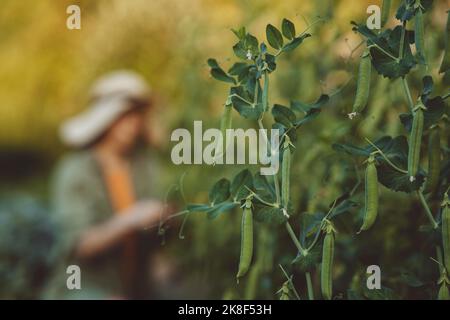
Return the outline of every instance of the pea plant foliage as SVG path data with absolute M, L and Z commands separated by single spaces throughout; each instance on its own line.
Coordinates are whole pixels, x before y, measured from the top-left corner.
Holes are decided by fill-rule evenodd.
M 335 142 L 332 147 L 335 153 L 344 155 L 351 162 L 357 163 L 357 170 L 361 172 L 362 181 L 351 190 L 343 190 L 332 199 L 323 199 L 329 204 L 324 212 L 298 213 L 292 200 L 291 185 L 306 182 L 292 180 L 291 164 L 295 162 L 302 130 L 305 124 L 313 121 L 331 105 L 332 95 L 322 94 L 313 102 L 293 101 L 288 105 L 278 104 L 272 97 L 271 79 L 285 53 L 307 46 L 310 35 L 307 31 L 298 32 L 293 21 L 284 18 L 278 27 L 271 24 L 266 25 L 265 40 L 258 39 L 243 27 L 233 31 L 237 41 L 232 47 L 236 61 L 226 68 L 213 58 L 207 60 L 211 76 L 229 87 L 228 94 L 224 99 L 223 114 L 220 120 L 220 129 L 225 136 L 227 129 L 233 128 L 233 118 L 241 117 L 258 129 L 270 128 L 279 130 L 280 140 L 277 150 L 281 164 L 279 172 L 272 175 L 261 175 L 259 171 L 247 168 L 230 177 L 224 177 L 213 184 L 210 190 L 208 203 L 188 204 L 184 213 L 203 212 L 212 220 L 224 212 L 240 213 L 241 217 L 241 247 L 236 249 L 236 285 L 255 286 L 253 282 L 264 268 L 264 262 L 252 253 L 265 243 L 256 239 L 254 231 L 260 228 L 267 232 L 284 232 L 293 245 L 282 250 L 295 250 L 294 258 L 290 263 L 280 262 L 280 271 L 286 279 L 276 294 L 282 299 L 333 299 L 340 296 L 333 289 L 335 253 L 343 247 L 334 245 L 343 232 L 335 225 L 335 218 L 359 208 L 363 209 L 353 228 L 352 241 L 365 236 L 367 230 L 381 228 L 384 222 L 379 215 L 379 191 L 381 185 L 393 192 L 404 193 L 420 204 L 423 216 L 429 223 L 416 232 L 428 232 L 434 239 L 429 245 L 441 277 L 436 280 L 437 286 L 431 286 L 435 298 L 448 299 L 450 262 L 449 197 L 449 148 L 441 144 L 441 137 L 449 135 L 448 123 L 449 109 L 446 100 L 449 94 L 436 92 L 423 40 L 426 30 L 423 24 L 432 2 L 428 0 L 404 0 L 392 16 L 390 1 L 384 1 L 382 16 L 397 20 L 396 26 L 376 31 L 368 29 L 365 23 L 352 22 L 354 32 L 361 36 L 363 48 L 355 78 L 357 83 L 353 107 L 348 117 L 342 117 L 341 121 L 360 122 L 366 117 L 365 108 L 371 98 L 371 78 L 378 76 L 402 83 L 404 97 L 410 112 L 397 114 L 404 132 L 397 136 L 381 136 L 376 139 L 359 137 L 361 144 Z M 422 72 L 422 89 L 416 97 L 412 95 L 407 78 L 412 72 Z M 371 299 L 393 298 L 393 291 L 383 286 L 380 290 L 363 290 L 363 297 Z M 288 271 L 293 269 L 305 275 L 305 288 L 296 288 Z M 445 33 L 447 47 L 440 69 L 442 74 L 450 71 L 448 57 L 449 21 Z M 320 293 L 313 290 L 312 277 L 320 280 Z M 350 290 L 345 293 L 348 299 L 357 297 L 361 294 Z M 293 224 L 300 226 L 300 233 L 293 229 Z

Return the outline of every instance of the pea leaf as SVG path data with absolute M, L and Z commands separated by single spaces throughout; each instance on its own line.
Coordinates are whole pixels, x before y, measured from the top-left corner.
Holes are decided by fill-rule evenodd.
M 446 106 L 444 100 L 439 96 L 429 99 L 427 97 L 425 105 L 427 109 L 424 112 L 424 129 L 428 129 L 439 121 L 445 113 Z M 410 132 L 412 127 L 413 115 L 410 113 L 399 114 L 400 121 L 408 132 Z
M 417 12 L 419 8 L 419 6 L 415 5 L 416 1 L 417 0 L 402 0 L 402 2 L 399 7 L 396 13 L 396 18 L 401 21 L 407 21 L 413 18 Z M 433 0 L 421 0 L 419 1 L 421 8 L 422 6 L 424 12 L 430 9 L 432 4 Z
M 290 109 L 286 107 L 281 105 L 275 104 L 273 108 L 272 109 L 272 114 L 274 118 L 275 121 L 280 123 L 284 125 L 286 127 L 292 127 L 296 119 L 294 112 Z
M 261 198 L 265 201 L 270 203 L 274 203 L 276 199 L 276 195 L 274 186 L 273 183 L 268 180 L 274 178 L 269 176 L 263 176 L 258 172 L 254 175 L 253 182 L 254 190 L 258 195 Z
M 227 200 L 230 196 L 230 182 L 227 178 L 222 178 L 214 184 L 209 193 L 209 201 L 211 204 L 211 206 L 214 206 L 215 204 L 223 202 Z
M 241 27 L 240 29 L 234 30 L 236 29 L 231 29 L 232 31 L 236 36 L 239 40 L 245 39 L 244 38 L 246 34 L 247 34 L 246 29 L 245 27 Z
M 253 178 L 251 172 L 247 169 L 245 169 L 241 171 L 233 178 L 230 188 L 231 197 L 234 201 L 238 201 L 244 199 L 248 196 L 250 192 L 247 188 L 248 188 L 252 189 L 253 185 Z
M 305 116 L 302 118 L 297 120 L 294 124 L 297 128 L 311 121 L 317 117 L 321 112 L 322 106 L 329 101 L 329 96 L 324 94 L 319 97 L 319 98 L 315 103 L 307 105 L 306 104 L 302 104 L 299 102 L 292 102 L 291 104 L 291 108 L 298 111 L 301 110 L 305 112 Z
M 268 66 L 268 68 L 269 72 L 273 72 L 276 68 L 276 59 L 274 55 L 270 54 L 267 53 L 265 56 L 265 60 Z
M 301 272 L 313 271 L 312 270 L 321 262 L 322 245 L 318 243 L 310 250 L 306 256 L 305 256 L 300 253 L 299 252 L 297 256 L 296 257 L 292 262 L 296 267 L 298 267 Z
M 251 96 L 249 95 L 248 91 L 241 86 L 237 87 L 233 87 L 230 89 L 231 99 L 233 106 L 238 113 L 245 118 L 253 120 L 258 120 L 263 111 L 263 107 L 261 103 L 254 104 L 249 100 L 253 100 Z
M 236 83 L 235 79 L 227 74 L 219 65 L 215 59 L 210 58 L 206 61 L 211 68 L 210 72 L 211 76 L 217 80 L 225 82 L 234 84 Z
M 266 37 L 269 44 L 273 48 L 278 50 L 282 48 L 283 44 L 283 38 L 281 33 L 277 28 L 270 24 L 269 23 L 266 27 Z
M 252 66 L 247 64 L 247 63 L 242 62 L 238 62 L 234 64 L 233 65 L 228 71 L 229 74 L 235 76 L 237 76 L 238 81 L 241 82 L 242 82 L 247 79 L 248 75 L 249 75 L 249 71 Z
M 363 293 L 366 298 L 370 300 L 393 300 L 397 299 L 393 290 L 389 288 L 382 286 L 381 289 L 368 289 L 367 286 L 362 286 L 363 288 Z
M 285 37 L 290 40 L 292 40 L 295 36 L 295 25 L 289 20 L 285 18 L 282 21 L 282 32 Z
M 416 61 L 411 51 L 409 44 L 414 43 L 414 32 L 407 30 L 405 31 L 404 48 L 404 56 L 400 59 L 396 59 L 399 55 L 402 30 L 403 26 L 398 26 L 393 29 L 388 29 L 378 34 L 376 34 L 365 25 L 359 25 L 354 22 L 351 23 L 356 26 L 352 29 L 367 38 L 369 47 L 373 44 L 377 46 L 371 46 L 370 51 L 372 64 L 379 74 L 394 80 L 399 77 L 405 76 L 416 63 Z
M 286 218 L 283 213 L 282 209 L 273 207 L 271 207 L 259 204 L 255 204 L 254 207 L 254 216 L 255 220 L 260 222 L 279 225 L 285 223 L 287 219 Z
M 299 37 L 294 38 L 294 39 L 285 45 L 282 49 L 283 52 L 288 52 L 293 50 L 297 48 L 303 41 L 305 39 L 311 36 L 311 35 L 307 33 Z

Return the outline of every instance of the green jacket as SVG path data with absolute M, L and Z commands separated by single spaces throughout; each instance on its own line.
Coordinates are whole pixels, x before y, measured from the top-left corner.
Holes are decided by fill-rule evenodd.
M 61 228 L 60 244 L 61 262 L 47 291 L 45 298 L 56 299 L 100 299 L 126 295 L 132 298 L 146 298 L 150 296 L 148 277 L 148 256 L 152 249 L 151 244 L 156 242 L 154 229 L 138 235 L 138 281 L 133 285 L 132 292 L 124 292 L 120 279 L 120 262 L 121 256 L 119 248 L 114 248 L 88 261 L 76 260 L 71 254 L 81 232 L 92 226 L 103 223 L 112 217 L 114 213 L 101 173 L 100 168 L 91 151 L 80 151 L 64 158 L 59 165 L 55 173 L 52 190 L 53 202 L 53 211 L 56 216 Z M 155 196 L 158 169 L 155 159 L 150 152 L 141 150 L 131 157 L 132 178 L 136 200 L 148 199 Z M 66 285 L 67 277 L 66 270 L 69 265 L 78 265 L 81 269 L 81 290 L 69 290 Z

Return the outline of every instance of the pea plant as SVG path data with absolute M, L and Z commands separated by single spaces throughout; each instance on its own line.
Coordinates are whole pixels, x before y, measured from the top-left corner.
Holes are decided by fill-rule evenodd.
M 366 138 L 366 146 L 356 146 L 348 144 L 334 144 L 335 150 L 347 153 L 356 158 L 366 158 L 365 191 L 365 214 L 360 232 L 372 228 L 377 218 L 379 197 L 378 190 L 379 183 L 393 191 L 403 192 L 417 197 L 429 222 L 428 233 L 436 235 L 434 243 L 441 275 L 438 283 L 440 287 L 438 295 L 438 299 L 449 299 L 447 273 L 450 268 L 448 217 L 449 165 L 448 146 L 442 149 L 440 136 L 449 136 L 448 123 L 449 110 L 445 102 L 449 94 L 443 96 L 435 94 L 433 80 L 427 58 L 424 41 L 424 16 L 431 7 L 432 1 L 422 0 L 407 0 L 402 2 L 396 13 L 395 18 L 400 21 L 401 25 L 375 33 L 364 25 L 353 22 L 354 30 L 364 38 L 365 49 L 360 59 L 356 95 L 352 111 L 349 115 L 350 119 L 360 116 L 364 117 L 364 109 L 369 102 L 371 73 L 373 67 L 377 74 L 394 81 L 399 79 L 402 84 L 406 101 L 410 112 L 399 114 L 399 120 L 403 126 L 405 134 L 396 137 L 384 136 L 373 142 Z M 422 90 L 415 99 L 411 92 L 407 79 L 411 72 L 419 72 L 423 75 L 422 82 Z M 446 48 L 439 72 L 447 73 L 449 69 L 448 52 L 450 16 L 449 11 L 446 34 Z M 384 1 L 382 17 L 389 16 L 390 1 Z M 431 209 L 433 202 L 441 205 L 440 213 L 434 214 Z M 421 166 L 425 157 L 429 160 L 426 169 Z M 413 31 L 407 28 L 412 24 Z M 445 252 L 442 260 L 442 247 Z M 411 52 L 414 45 L 415 55 Z
M 395 192 L 402 192 L 411 196 L 411 201 L 419 201 L 430 224 L 419 231 L 433 234 L 433 244 L 437 256 L 432 258 L 437 262 L 441 276 L 437 281 L 440 290 L 434 295 L 441 299 L 449 299 L 450 242 L 449 211 L 449 148 L 441 146 L 441 135 L 449 135 L 448 125 L 449 111 L 445 101 L 449 95 L 436 95 L 424 44 L 424 19 L 433 1 L 423 0 L 404 0 L 394 15 L 400 23 L 392 29 L 386 28 L 378 32 L 368 29 L 366 25 L 352 22 L 354 31 L 362 36 L 364 48 L 360 59 L 355 100 L 347 121 L 357 122 L 365 117 L 365 107 L 370 101 L 370 87 L 373 71 L 391 81 L 401 81 L 409 111 L 398 115 L 405 134 L 396 137 L 384 136 L 372 140 L 363 136 L 364 144 L 333 143 L 334 150 L 349 157 L 365 170 L 363 185 L 357 182 L 352 189 L 343 191 L 332 199 L 326 200 L 329 204 L 324 212 L 299 213 L 292 199 L 291 183 L 303 183 L 292 180 L 291 164 L 295 160 L 303 126 L 317 118 L 334 95 L 321 94 L 312 104 L 294 100 L 287 106 L 272 102 L 272 89 L 270 80 L 277 69 L 277 63 L 285 54 L 307 44 L 309 26 L 305 31 L 298 33 L 293 22 L 287 19 L 282 20 L 280 29 L 270 24 L 266 26 L 266 42 L 260 40 L 243 28 L 234 31 L 237 41 L 232 48 L 237 60 L 226 70 L 214 59 L 208 59 L 211 76 L 229 86 L 229 94 L 225 99 L 220 128 L 224 136 L 233 126 L 233 116 L 240 116 L 256 128 L 270 127 L 279 130 L 281 139 L 278 150 L 268 149 L 279 153 L 281 169 L 274 175 L 262 175 L 248 167 L 229 178 L 222 178 L 214 184 L 209 192 L 209 204 L 188 204 L 185 213 L 204 212 L 212 219 L 224 212 L 241 212 L 241 242 L 240 255 L 236 254 L 236 282 L 246 284 L 246 298 L 253 298 L 258 276 L 267 268 L 266 235 L 283 230 L 291 240 L 297 254 L 290 264 L 305 274 L 306 290 L 296 290 L 292 277 L 280 263 L 280 268 L 286 279 L 277 293 L 281 299 L 300 299 L 305 291 L 305 298 L 314 299 L 316 295 L 312 282 L 312 273 L 320 273 L 321 298 L 332 299 L 336 297 L 333 291 L 333 265 L 335 254 L 335 241 L 340 235 L 334 219 L 360 205 L 355 200 L 359 194 L 364 195 L 364 209 L 353 238 L 364 237 L 364 232 L 383 223 L 377 219 L 379 208 L 379 184 Z M 415 99 L 412 94 L 406 77 L 413 72 L 422 72 L 422 90 Z M 449 71 L 449 21 L 446 32 L 446 49 L 440 70 L 441 74 Z M 390 17 L 390 1 L 384 1 L 382 9 L 383 26 Z M 261 227 L 261 236 L 255 241 L 254 230 Z M 378 298 L 386 298 L 386 291 L 378 290 Z M 292 226 L 293 220 L 300 225 L 300 234 Z M 428 165 L 426 169 L 421 164 L 428 158 Z M 435 214 L 431 208 L 439 208 Z M 258 253 L 254 260 L 254 248 Z M 356 295 L 348 293 L 348 299 Z M 413 23 L 414 30 L 408 28 Z

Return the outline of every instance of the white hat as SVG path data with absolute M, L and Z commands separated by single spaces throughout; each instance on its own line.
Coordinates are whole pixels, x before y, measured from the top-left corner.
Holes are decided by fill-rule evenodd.
M 82 113 L 64 122 L 60 128 L 60 135 L 63 142 L 68 145 L 74 147 L 82 147 L 87 145 L 96 139 L 109 128 L 114 121 L 127 111 L 134 108 L 129 99 L 148 99 L 150 95 L 151 89 L 143 78 L 139 75 L 130 71 L 116 71 L 107 74 L 98 79 L 94 84 L 91 91 L 92 102 L 89 108 Z

